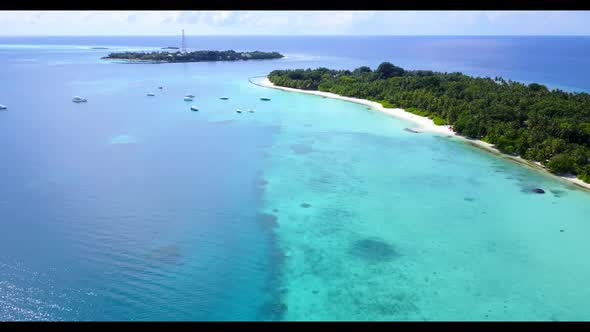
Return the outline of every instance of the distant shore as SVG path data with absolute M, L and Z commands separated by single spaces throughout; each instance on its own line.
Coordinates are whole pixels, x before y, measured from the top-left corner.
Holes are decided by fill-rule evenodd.
M 280 59 L 285 56 L 277 52 L 273 52 L 251 51 L 245 52 L 230 50 L 221 51 L 207 50 L 199 50 L 201 51 L 182 52 L 178 51 L 174 52 L 161 51 L 147 52 L 113 52 L 101 58 L 107 60 L 127 60 L 136 62 L 141 61 L 152 61 L 158 63 L 179 63 L 202 62 L 229 61 L 263 60 Z
M 171 62 L 160 60 L 162 61 L 150 60 L 128 59 L 108 59 L 104 58 L 101 60 L 105 60 L 108 61 L 112 63 L 126 63 L 126 64 L 131 63 L 156 64 L 171 63 Z
M 558 176 L 549 172 L 545 167 L 538 163 L 528 161 L 518 156 L 513 156 L 505 154 L 494 147 L 494 145 L 480 140 L 469 139 L 459 135 L 451 129 L 450 125 L 435 125 L 431 119 L 408 112 L 400 108 L 386 108 L 380 103 L 364 99 L 343 96 L 327 92 L 312 90 L 306 90 L 277 86 L 270 81 L 266 76 L 258 85 L 269 88 L 279 89 L 285 91 L 302 93 L 343 100 L 360 104 L 371 107 L 373 109 L 398 118 L 407 120 L 416 123 L 417 127 L 408 129 L 419 132 L 424 131 L 455 137 L 465 141 L 469 144 L 498 156 L 509 159 L 518 163 L 543 172 L 544 173 L 582 188 L 590 190 L 590 184 L 583 181 L 575 177 Z

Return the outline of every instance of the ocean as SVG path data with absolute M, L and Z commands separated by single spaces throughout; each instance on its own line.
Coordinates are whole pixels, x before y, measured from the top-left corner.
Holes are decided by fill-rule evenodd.
M 91 37 L 0 37 L 0 103 L 9 106 L 0 115 L 0 321 L 27 320 L 74 321 L 135 320 L 141 321 L 472 320 L 587 320 L 590 291 L 583 286 L 590 276 L 590 264 L 584 254 L 590 250 L 590 192 L 442 135 L 403 131 L 411 124 L 348 102 L 266 88 L 248 82 L 275 69 L 325 67 L 344 70 L 388 61 L 407 69 L 426 69 L 533 82 L 570 91 L 590 91 L 590 37 L 322 37 L 300 36 L 248 37 L 187 37 L 188 48 L 277 51 L 287 55 L 284 59 L 223 63 L 133 64 L 110 63 L 99 58 L 118 50 L 153 50 L 179 44 L 180 37 Z M 530 194 L 526 189 L 534 186 L 546 189 L 546 195 Z M 88 98 L 88 103 L 72 103 L 76 94 Z M 193 103 L 182 100 L 187 93 L 195 94 Z

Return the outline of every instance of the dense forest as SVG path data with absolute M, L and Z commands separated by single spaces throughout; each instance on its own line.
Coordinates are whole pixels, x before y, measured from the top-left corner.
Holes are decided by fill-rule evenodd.
M 431 118 L 437 124 L 450 124 L 458 134 L 491 143 L 504 153 L 520 156 L 528 160 L 540 162 L 552 172 L 561 175 L 573 174 L 586 182 L 590 182 L 590 95 L 586 93 L 568 93 L 558 89 L 550 90 L 545 86 L 534 83 L 527 85 L 498 77 L 492 78 L 472 77 L 459 73 L 444 73 L 420 70 L 409 71 L 385 61 L 375 71 L 368 67 L 361 67 L 354 70 L 331 70 L 326 68 L 287 70 L 275 70 L 269 74 L 269 80 L 279 86 L 310 90 L 317 90 L 335 93 L 340 95 L 376 101 L 389 108 L 402 108 L 410 112 Z
M 172 63 L 179 62 L 193 62 L 216 61 L 258 60 L 267 59 L 277 59 L 285 57 L 277 52 L 263 52 L 259 51 L 247 52 L 237 52 L 233 50 L 221 51 L 214 51 L 202 50 L 204 51 L 185 52 L 170 52 L 164 51 L 156 52 L 125 52 L 111 53 L 102 59 L 119 60 L 127 60 L 153 62 L 168 62 Z

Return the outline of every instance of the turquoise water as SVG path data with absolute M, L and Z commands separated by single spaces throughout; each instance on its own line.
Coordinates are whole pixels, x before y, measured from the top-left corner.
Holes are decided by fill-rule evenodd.
M 363 106 L 309 96 L 285 94 L 285 102 L 297 107 L 300 111 L 289 114 L 289 123 L 301 123 L 281 132 L 273 145 L 265 178 L 268 182 L 265 194 L 266 212 L 276 214 L 279 226 L 277 233 L 287 257 L 282 282 L 288 309 L 286 320 L 566 320 L 586 319 L 588 293 L 582 285 L 590 274 L 590 266 L 583 257 L 588 245 L 590 207 L 587 193 L 486 153 L 454 139 L 428 134 L 412 134 L 402 129 L 409 124 L 366 110 Z M 536 195 L 522 192 L 529 186 L 540 186 L 547 189 L 548 195 Z M 313 110 L 322 107 L 322 114 L 318 119 Z M 310 127 L 304 124 L 312 118 L 316 121 Z
M 265 50 L 285 51 L 287 58 L 275 61 L 149 65 L 114 64 L 97 60 L 108 51 L 66 45 L 0 46 L 0 103 L 9 107 L 0 113 L 0 230 L 0 320 L 587 320 L 590 291 L 584 286 L 590 275 L 590 265 L 584 254 L 590 250 L 590 193 L 445 136 L 403 131 L 411 124 L 353 103 L 259 87 L 247 81 L 277 68 L 342 67 L 375 62 L 375 57 L 337 53 L 343 48 L 311 46 L 306 50 L 294 50 L 272 38 Z M 505 64 L 503 55 L 496 59 L 487 54 L 481 72 Z M 441 48 L 430 61 L 453 66 Z M 587 45 L 587 40 L 571 39 L 564 52 Z M 517 72 L 534 80 L 537 71 L 517 66 Z M 531 186 L 545 188 L 545 196 L 526 192 Z M 88 104 L 71 103 L 74 95 L 87 96 Z M 91 39 L 77 45 L 112 45 Z M 575 84 L 567 79 L 545 82 L 557 85 Z M 196 96 L 192 103 L 181 99 L 188 92 Z M 128 38 L 126 46 L 147 45 Z M 191 104 L 199 107 L 199 112 L 190 111 Z M 511 44 L 510 55 L 519 47 Z M 475 50 L 464 57 L 477 57 Z

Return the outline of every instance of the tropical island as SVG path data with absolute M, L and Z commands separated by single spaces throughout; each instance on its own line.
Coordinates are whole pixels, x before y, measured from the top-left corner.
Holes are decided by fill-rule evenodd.
M 285 56 L 277 52 L 263 52 L 259 51 L 245 52 L 237 52 L 233 50 L 220 51 L 202 50 L 201 51 L 185 52 L 169 52 L 165 51 L 143 52 L 125 52 L 111 53 L 107 56 L 102 58 L 108 60 L 121 60 L 145 62 L 166 63 L 189 62 L 222 61 L 254 60 L 277 59 L 283 58 Z
M 376 102 L 388 109 L 400 108 L 416 115 L 429 118 L 437 125 L 448 125 L 456 133 L 467 138 L 480 140 L 493 146 L 502 153 L 523 158 L 541 165 L 552 173 L 562 176 L 575 176 L 585 182 L 590 182 L 590 95 L 586 93 L 571 93 L 534 83 L 528 85 L 497 77 L 472 77 L 459 73 L 445 73 L 422 70 L 409 71 L 384 61 L 375 71 L 365 66 L 352 70 L 331 70 L 326 68 L 286 70 L 274 70 L 267 76 L 270 83 L 276 86 L 311 91 L 319 91 Z

